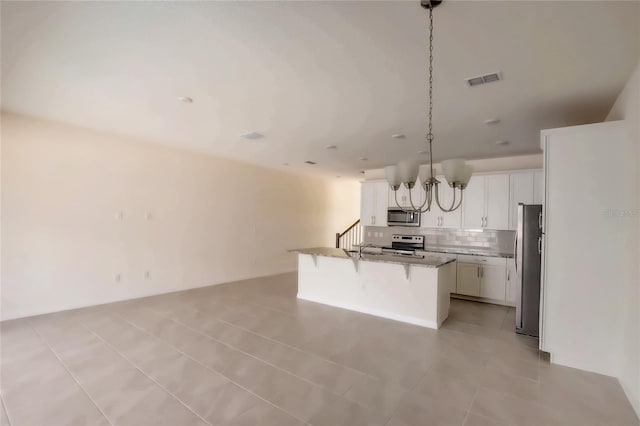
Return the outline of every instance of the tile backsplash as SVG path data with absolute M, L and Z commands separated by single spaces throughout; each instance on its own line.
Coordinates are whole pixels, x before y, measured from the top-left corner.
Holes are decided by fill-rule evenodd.
M 363 232 L 363 243 L 376 245 L 391 246 L 392 234 L 419 235 L 425 235 L 425 247 L 444 246 L 456 246 L 478 248 L 484 248 L 501 252 L 509 253 L 513 252 L 514 246 L 515 231 L 505 230 L 493 230 L 425 228 L 399 227 L 364 227 Z

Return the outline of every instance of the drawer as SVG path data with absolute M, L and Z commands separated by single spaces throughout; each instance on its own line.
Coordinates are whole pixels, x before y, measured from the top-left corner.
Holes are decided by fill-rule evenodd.
M 461 263 L 477 264 L 484 265 L 490 265 L 506 267 L 507 263 L 506 264 L 507 259 L 502 257 L 479 256 L 469 255 L 457 255 L 457 261 Z

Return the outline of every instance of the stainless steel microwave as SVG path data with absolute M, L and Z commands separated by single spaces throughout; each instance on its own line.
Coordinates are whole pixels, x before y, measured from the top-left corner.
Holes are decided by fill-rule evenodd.
M 418 212 L 406 212 L 401 209 L 397 208 L 389 208 L 387 215 L 387 222 L 388 226 L 397 226 L 416 227 L 420 227 L 420 218 L 421 214 Z

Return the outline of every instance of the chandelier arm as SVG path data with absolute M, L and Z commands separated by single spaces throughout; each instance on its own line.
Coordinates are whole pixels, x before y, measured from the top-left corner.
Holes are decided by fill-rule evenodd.
M 446 212 L 450 212 L 454 211 L 460 207 L 462 202 L 464 192 L 462 188 L 459 189 L 460 193 L 460 198 L 457 204 L 455 204 L 455 187 L 453 188 L 454 192 L 454 200 L 451 206 L 452 207 L 448 209 L 444 209 L 442 210 Z
M 456 201 L 456 190 L 455 186 L 451 189 L 453 189 L 453 197 L 452 202 L 450 207 L 449 212 L 454 210 L 454 208 Z
M 427 207 L 426 211 L 430 211 L 432 205 L 433 191 L 433 183 L 428 183 L 430 184 L 425 185 L 425 189 L 427 201 Z
M 409 191 L 409 199 L 411 206 L 414 210 L 414 212 L 424 213 L 425 212 L 429 210 L 422 210 L 426 203 L 426 198 L 425 201 L 418 207 L 416 207 L 413 202 L 412 199 L 411 192 L 412 194 L 411 188 Z
M 438 201 L 438 205 L 443 212 L 450 212 L 454 210 L 452 209 L 455 202 L 456 195 L 455 194 L 455 188 L 453 188 L 453 202 L 451 206 L 452 207 L 447 208 L 443 207 L 442 206 L 439 201 L 439 198 Z

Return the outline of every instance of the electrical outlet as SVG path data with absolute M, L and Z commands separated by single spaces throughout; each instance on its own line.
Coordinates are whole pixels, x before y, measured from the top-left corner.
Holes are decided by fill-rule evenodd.
M 152 217 L 152 216 L 151 212 L 147 212 L 145 215 L 145 219 L 148 221 L 151 221 Z
M 115 280 L 116 282 L 120 282 L 121 280 L 121 274 L 119 273 L 115 275 Z
M 116 215 L 116 218 L 119 220 L 123 220 L 124 218 L 124 212 L 122 211 L 118 211 Z
M 148 270 L 146 271 L 145 272 L 145 279 L 149 279 L 150 277 L 150 271 Z

